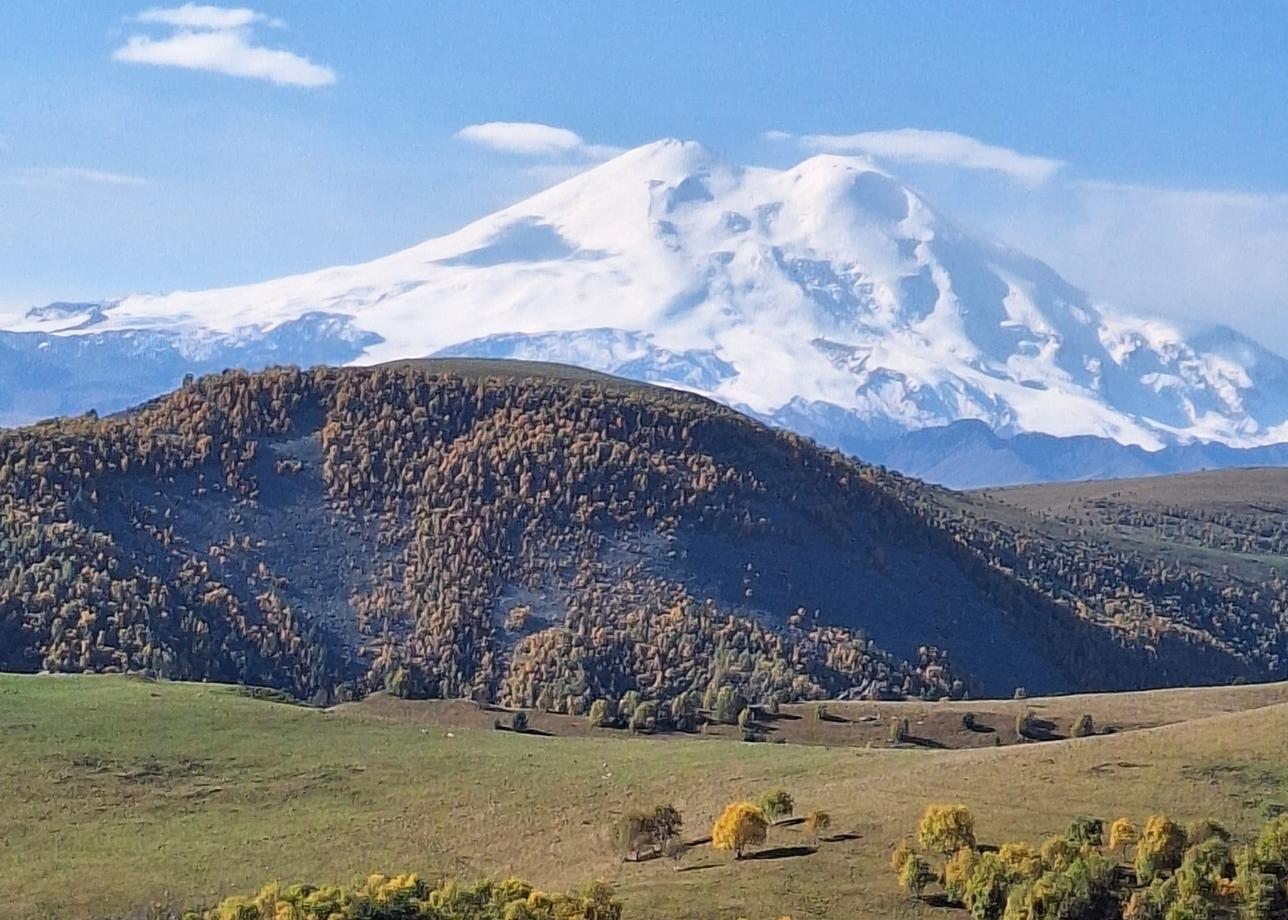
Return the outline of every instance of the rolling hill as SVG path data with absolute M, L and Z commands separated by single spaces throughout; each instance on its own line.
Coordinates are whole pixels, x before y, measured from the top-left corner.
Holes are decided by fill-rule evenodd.
M 9 670 L 148 671 L 167 677 L 267 684 L 322 703 L 386 687 L 401 696 L 465 697 L 574 713 L 633 691 L 674 708 L 709 707 L 723 690 L 750 701 L 855 696 L 953 696 L 1217 683 L 1284 676 L 1283 586 L 1276 576 L 1250 568 L 1185 569 L 1169 557 L 1107 539 L 1098 526 L 1071 529 L 990 494 L 952 493 L 861 464 L 691 394 L 556 367 L 473 361 L 430 361 L 364 368 L 232 372 L 189 382 L 173 393 L 114 418 L 83 416 L 0 433 L 0 668 Z

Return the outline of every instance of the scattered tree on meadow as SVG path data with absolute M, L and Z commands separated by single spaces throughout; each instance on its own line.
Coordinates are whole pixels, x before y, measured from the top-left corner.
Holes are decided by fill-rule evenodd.
M 817 846 L 822 836 L 831 827 L 832 821 L 829 812 L 818 810 L 812 810 L 806 816 L 804 822 L 804 830 L 813 845 Z
M 769 823 L 760 807 L 750 802 L 732 802 L 717 819 L 712 829 L 712 844 L 716 849 L 732 851 L 736 859 L 741 859 L 747 847 L 762 844 L 766 837 Z
M 925 811 L 918 827 L 918 842 L 922 848 L 945 855 L 954 853 L 963 848 L 973 848 L 976 842 L 973 816 L 966 806 L 958 804 L 931 804 Z
M 590 726 L 594 728 L 602 727 L 608 724 L 610 720 L 610 715 L 607 701 L 603 699 L 596 699 L 591 705 L 587 719 Z
M 914 853 L 909 855 L 904 862 L 899 875 L 899 885 L 913 897 L 920 897 L 929 883 L 934 880 L 935 876 L 928 862 L 922 857 Z
M 770 791 L 761 798 L 760 806 L 762 811 L 771 824 L 792 816 L 794 809 L 794 799 L 786 790 L 779 788 Z

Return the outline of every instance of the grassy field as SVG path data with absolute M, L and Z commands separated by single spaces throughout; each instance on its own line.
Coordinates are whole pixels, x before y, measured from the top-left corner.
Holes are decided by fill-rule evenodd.
M 1060 829 L 1076 814 L 1143 816 L 1160 809 L 1185 820 L 1212 815 L 1239 831 L 1249 830 L 1276 804 L 1288 804 L 1288 709 L 1279 686 L 1078 699 L 1069 711 L 1161 713 L 1160 721 L 1199 716 L 1167 726 L 1072 741 L 967 750 L 887 749 L 787 744 L 748 744 L 712 738 L 638 739 L 611 732 L 585 738 L 518 735 L 431 716 L 360 707 L 330 713 L 247 698 L 213 685 L 154 684 L 118 677 L 0 677 L 0 882 L 6 892 L 0 915 L 7 918 L 130 916 L 151 905 L 201 905 L 272 879 L 347 880 L 372 870 L 417 870 L 429 876 L 518 873 L 545 887 L 571 886 L 598 876 L 618 886 L 631 918 L 917 917 L 945 915 L 901 897 L 886 866 L 888 852 L 930 800 L 964 801 L 975 810 L 983 839 L 1030 838 Z M 833 813 L 836 838 L 804 856 L 795 827 L 771 831 L 769 858 L 734 862 L 704 846 L 693 849 L 676 872 L 665 860 L 623 865 L 606 845 L 602 829 L 611 816 L 633 805 L 672 801 L 685 813 L 687 837 L 705 836 L 715 812 L 734 796 L 755 796 L 778 784 L 795 794 L 799 812 L 819 807 Z

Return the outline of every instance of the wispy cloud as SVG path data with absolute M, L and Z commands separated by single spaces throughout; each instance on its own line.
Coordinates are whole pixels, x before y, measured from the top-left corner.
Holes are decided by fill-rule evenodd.
M 79 167 L 41 167 L 14 170 L 0 173 L 0 182 L 10 185 L 19 185 L 33 187 L 53 187 L 86 184 L 139 187 L 152 185 L 150 181 L 141 177 L 98 169 Z
M 456 138 L 500 152 L 527 157 L 547 157 L 563 155 L 576 155 L 593 160 L 607 159 L 622 152 L 620 148 L 588 143 L 577 133 L 568 129 L 535 122 L 490 122 L 469 125 L 457 132 Z
M 172 32 L 160 38 L 143 34 L 133 34 L 111 56 L 121 62 L 205 71 L 270 82 L 278 85 L 316 87 L 334 84 L 337 76 L 332 69 L 288 50 L 271 48 L 256 44 L 253 32 L 256 25 L 282 26 L 281 22 L 249 9 L 195 5 L 190 3 L 179 7 L 146 10 L 134 18 L 137 23 L 168 26 Z
M 133 18 L 135 22 L 168 25 L 178 28 L 212 30 L 226 30 L 244 28 L 254 24 L 267 24 L 282 26 L 282 22 L 247 8 L 229 8 L 188 3 L 174 8 L 154 8 L 143 11 Z
M 790 140 L 817 152 L 862 153 L 884 160 L 949 166 L 968 169 L 1000 172 L 1031 186 L 1043 184 L 1064 167 L 1064 162 L 1056 159 L 1024 154 L 1008 148 L 986 143 L 976 138 L 952 132 L 907 128 L 892 130 L 862 132 L 846 135 L 826 134 L 793 135 L 779 130 L 765 133 L 766 139 L 779 141 Z

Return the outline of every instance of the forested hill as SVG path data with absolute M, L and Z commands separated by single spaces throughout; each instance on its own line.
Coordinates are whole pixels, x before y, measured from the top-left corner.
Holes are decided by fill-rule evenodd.
M 752 701 L 850 695 L 1001 693 L 1213 682 L 1281 675 L 1282 632 L 1263 618 L 1255 642 L 1211 604 L 1237 602 L 1229 580 L 1173 579 L 1087 540 L 1071 550 L 1040 530 L 1028 510 L 994 520 L 995 501 L 940 491 L 845 458 L 694 396 L 557 367 L 496 362 L 437 361 L 368 368 L 231 372 L 201 379 L 123 416 L 67 418 L 0 433 L 0 669 L 148 670 L 164 676 L 273 685 L 318 702 L 386 687 L 404 696 L 462 696 L 578 712 L 636 689 L 645 699 L 710 705 L 724 688 Z

